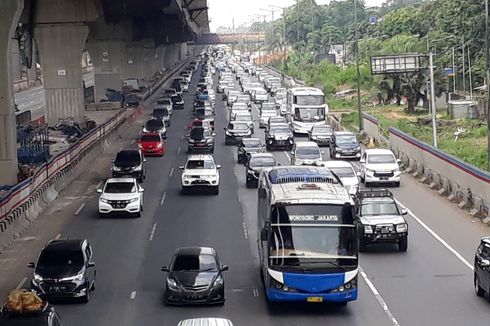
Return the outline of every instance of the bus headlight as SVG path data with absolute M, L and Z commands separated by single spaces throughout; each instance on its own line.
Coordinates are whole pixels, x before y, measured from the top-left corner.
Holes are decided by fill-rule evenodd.
M 348 282 L 334 289 L 330 290 L 330 293 L 340 293 L 351 290 L 357 288 L 357 275 L 355 278 Z
M 270 286 L 272 289 L 281 291 L 293 293 L 298 291 L 297 290 L 281 283 L 277 281 L 271 277 L 270 280 Z

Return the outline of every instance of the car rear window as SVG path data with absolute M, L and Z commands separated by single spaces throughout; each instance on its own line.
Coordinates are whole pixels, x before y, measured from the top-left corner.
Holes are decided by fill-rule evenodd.
M 136 187 L 135 187 L 134 183 L 126 182 L 111 182 L 106 184 L 104 191 L 106 193 L 132 193 L 136 191 Z
M 162 127 L 163 129 L 163 122 L 160 120 L 156 119 L 152 119 L 152 120 L 147 121 L 146 125 L 146 129 L 151 130 L 155 130 L 153 131 L 160 130 Z
M 160 140 L 161 140 L 159 136 L 155 134 L 156 135 L 152 135 L 146 134 L 147 135 L 142 135 L 141 140 L 143 142 L 160 142 Z

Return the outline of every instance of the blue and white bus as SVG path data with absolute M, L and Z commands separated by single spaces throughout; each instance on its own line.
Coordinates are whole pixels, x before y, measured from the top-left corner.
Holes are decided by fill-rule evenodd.
M 354 224 L 354 203 L 336 176 L 325 167 L 290 166 L 273 168 L 262 172 L 259 179 L 258 198 L 258 249 L 263 280 L 268 300 L 272 302 L 283 301 L 332 302 L 343 304 L 357 299 L 358 253 L 357 228 Z
M 319 89 L 311 87 L 295 87 L 288 90 L 287 97 L 287 101 L 288 111 L 291 117 L 291 124 L 294 132 L 298 134 L 307 134 L 314 125 L 322 125 L 326 123 L 326 118 L 329 110 L 327 104 L 325 104 L 324 93 Z

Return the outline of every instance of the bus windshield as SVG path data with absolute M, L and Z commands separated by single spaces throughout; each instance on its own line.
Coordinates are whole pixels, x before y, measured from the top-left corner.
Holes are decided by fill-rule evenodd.
M 295 97 L 295 102 L 293 102 L 297 105 L 323 105 L 324 103 L 324 96 L 322 95 L 298 95 L 296 96 Z
M 273 208 L 271 214 L 271 227 L 269 241 L 269 255 L 271 266 L 309 266 L 313 264 L 317 267 L 332 267 L 331 264 L 344 266 L 355 264 L 356 257 L 355 246 L 356 240 L 355 229 L 352 223 L 352 210 L 350 206 L 334 205 L 287 205 Z
M 306 108 L 296 107 L 294 116 L 295 120 L 300 121 L 320 121 L 325 119 L 325 110 L 323 107 L 315 108 Z

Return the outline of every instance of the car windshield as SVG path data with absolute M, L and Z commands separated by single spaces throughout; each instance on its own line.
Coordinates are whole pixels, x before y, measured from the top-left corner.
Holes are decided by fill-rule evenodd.
M 322 105 L 324 102 L 324 96 L 322 95 L 298 95 L 294 97 L 296 98 L 294 103 L 298 105 Z
M 312 134 L 331 134 L 333 132 L 331 128 L 331 127 L 326 126 L 324 127 L 314 127 L 312 130 Z
M 243 139 L 242 142 L 244 147 L 249 148 L 258 148 L 262 147 L 260 140 L 256 139 Z
M 277 113 L 276 112 L 271 110 L 266 110 L 268 111 L 263 111 L 261 115 L 261 117 L 273 117 L 277 116 Z
M 396 203 L 392 202 L 370 202 L 366 203 L 363 203 L 361 207 L 361 215 L 365 216 L 368 215 L 399 215 L 399 212 Z
M 263 103 L 261 109 L 264 110 L 275 110 L 276 108 L 274 103 Z
M 171 100 L 169 99 L 166 99 L 162 100 L 158 100 L 157 103 L 159 105 L 169 105 L 171 104 Z
M 278 133 L 279 134 L 290 134 L 291 132 L 290 128 L 288 127 L 271 127 L 270 133 L 274 134 Z
M 302 158 L 317 158 L 322 156 L 318 147 L 311 146 L 309 147 L 298 147 L 296 150 L 296 156 Z
M 247 130 L 249 129 L 248 124 L 244 123 L 233 123 L 235 124 L 230 124 L 229 129 L 232 130 Z
M 394 156 L 391 154 L 377 154 L 373 155 L 369 155 L 368 158 L 367 162 L 371 164 L 389 164 L 394 163 L 396 162 Z
M 249 166 L 253 168 L 260 167 L 271 167 L 276 165 L 276 161 L 275 161 L 274 157 L 254 157 L 250 158 Z
M 257 89 L 256 91 L 255 89 L 255 94 L 258 95 L 267 95 L 267 92 L 265 90 L 261 89 Z
M 215 166 L 212 160 L 189 160 L 186 165 L 186 169 L 213 169 L 216 167 Z
M 238 102 L 247 102 L 251 99 L 246 95 L 244 96 L 238 96 L 237 99 Z
M 147 121 L 146 126 L 145 126 L 147 130 L 156 131 L 161 129 L 162 127 L 163 129 L 163 123 L 162 121 L 157 119 L 155 119 Z
M 279 117 L 273 116 L 275 117 L 270 117 L 269 122 L 270 123 L 286 123 L 286 121 L 283 117 Z
M 246 104 L 244 103 L 236 103 L 234 104 L 233 105 L 232 110 L 244 110 L 248 109 Z
M 84 264 L 84 260 L 83 255 L 81 250 L 43 250 L 39 258 L 37 266 L 41 268 L 63 267 L 72 266 L 82 267 Z
M 110 182 L 106 184 L 104 191 L 104 193 L 116 193 L 114 194 L 121 193 L 132 193 L 136 192 L 136 187 L 134 183 L 128 182 Z
M 252 119 L 253 118 L 249 115 L 244 115 L 242 114 L 238 115 L 238 113 L 235 117 L 235 120 L 238 121 L 251 121 Z
M 339 145 L 348 145 L 357 144 L 357 140 L 355 136 L 353 135 L 345 135 L 341 136 L 337 136 L 336 139 L 336 143 Z
M 325 109 L 323 108 L 302 108 L 296 107 L 295 110 L 295 119 L 299 121 L 320 121 L 325 119 Z
M 330 167 L 329 169 L 333 172 L 339 177 L 341 178 L 346 177 L 344 178 L 351 177 L 356 177 L 356 175 L 352 167 Z
M 160 138 L 157 134 L 146 134 L 141 136 L 141 142 L 160 142 L 161 139 Z
M 189 271 L 195 272 L 200 271 L 198 272 L 210 271 L 208 272 L 214 271 L 218 271 L 218 268 L 216 260 L 214 256 L 206 254 L 198 255 L 187 255 L 183 254 L 177 256 L 173 264 L 173 271 L 182 272 Z

